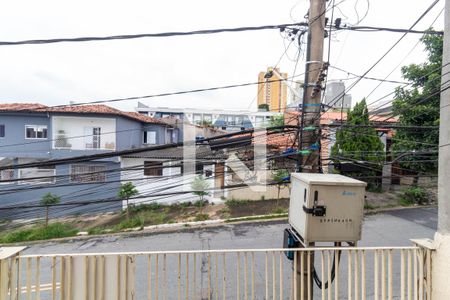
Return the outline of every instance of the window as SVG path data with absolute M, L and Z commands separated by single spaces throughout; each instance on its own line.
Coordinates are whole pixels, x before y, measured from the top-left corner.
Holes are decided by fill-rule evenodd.
M 45 125 L 26 125 L 25 128 L 26 134 L 26 138 L 29 139 L 46 139 L 47 137 L 47 126 Z
M 194 124 L 201 124 L 202 120 L 202 115 L 200 114 L 194 114 L 193 117 Z
M 226 119 L 227 125 L 235 125 L 235 120 L 234 116 L 227 116 Z
M 256 122 L 255 127 L 260 127 L 264 126 L 265 122 L 265 118 L 261 116 L 256 116 L 255 122 L 255 124 Z
M 203 164 L 201 163 L 196 163 L 195 168 L 195 173 L 197 174 L 201 174 L 199 175 L 203 174 L 203 169 L 204 171 Z
M 76 183 L 83 183 L 102 182 L 106 182 L 106 166 L 100 165 L 79 164 L 81 165 L 71 165 L 70 170 L 70 181 Z
M 22 184 L 51 184 L 55 183 L 55 174 L 56 174 L 54 166 L 48 166 L 44 167 L 30 168 L 20 169 L 18 175 L 19 179 L 28 179 L 29 177 L 29 180 L 20 180 L 19 183 Z
M 212 122 L 212 115 L 210 114 L 206 114 L 204 115 L 203 116 L 203 120 L 205 121 Z
M 11 180 L 14 179 L 14 170 L 10 169 L 5 169 L 7 170 L 2 170 L 0 171 L 0 183 L 4 183 L 1 181 Z M 8 182 L 4 182 L 5 183 L 10 183 Z
M 90 149 L 100 149 L 101 147 L 101 128 L 99 127 L 86 127 L 85 126 L 84 131 L 85 148 Z
M 0 124 L 0 138 L 4 138 L 5 136 L 5 126 L 4 124 Z
M 156 144 L 156 131 L 144 131 L 144 135 L 143 140 L 144 144 Z
M 147 176 L 162 176 L 163 174 L 163 163 L 161 162 L 149 161 L 145 161 L 144 164 L 144 175 Z

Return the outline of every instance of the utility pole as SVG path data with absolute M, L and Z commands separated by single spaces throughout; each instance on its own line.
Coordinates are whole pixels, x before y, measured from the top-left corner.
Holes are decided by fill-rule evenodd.
M 436 252 L 433 258 L 432 281 L 432 299 L 450 299 L 450 287 L 448 280 L 450 273 L 450 190 L 449 182 L 450 180 L 450 73 L 450 0 L 446 0 L 445 7 L 445 19 L 441 85 L 440 106 L 439 157 L 438 184 L 438 229 L 435 238 Z
M 312 151 L 304 156 L 303 151 L 320 142 L 320 133 L 319 128 L 320 124 L 321 102 L 321 90 L 318 86 L 324 65 L 323 60 L 323 54 L 325 31 L 325 22 L 326 0 L 310 0 L 310 7 L 308 17 L 309 28 L 308 33 L 307 52 L 305 73 L 303 101 L 299 122 L 300 127 L 298 137 L 298 145 L 299 155 L 297 171 L 317 173 L 319 169 L 319 151 Z M 297 286 L 297 293 L 293 299 L 313 299 L 313 284 L 314 252 L 306 253 L 310 255 L 310 263 L 307 264 L 306 255 L 302 263 L 300 252 L 296 252 L 297 272 L 296 276 Z M 307 132 L 302 129 L 313 126 L 316 130 Z M 313 244 L 305 245 L 306 247 L 313 246 Z M 303 286 L 303 291 L 299 288 Z
M 320 143 L 318 136 L 318 130 L 320 123 L 321 101 L 321 96 L 322 92 L 321 87 L 322 76 L 325 68 L 323 60 L 323 54 L 325 31 L 325 20 L 326 0 L 310 0 L 309 18 L 309 25 L 305 74 L 303 100 L 299 122 L 301 126 L 299 134 L 299 150 L 309 150 L 313 144 Z M 319 169 L 319 155 L 317 151 L 313 151 L 306 155 L 300 154 L 299 161 L 298 171 L 311 172 L 316 173 Z M 304 132 L 303 128 L 311 126 L 315 127 L 317 131 L 308 132 Z

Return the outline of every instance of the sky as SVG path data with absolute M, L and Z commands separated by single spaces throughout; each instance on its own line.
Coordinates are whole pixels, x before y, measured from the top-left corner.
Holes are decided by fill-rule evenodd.
M 29 102 L 51 105 L 67 104 L 71 101 L 86 102 L 252 82 L 256 81 L 259 72 L 276 65 L 290 76 L 304 73 L 305 46 L 299 50 L 293 42 L 286 51 L 289 41 L 277 30 L 238 33 L 225 33 L 210 35 L 76 43 L 65 43 L 41 45 L 0 46 L 0 103 Z M 32 39 L 65 38 L 85 36 L 100 36 L 254 26 L 303 22 L 309 6 L 309 0 L 241 0 L 213 1 L 209 0 L 121 1 L 110 0 L 86 1 L 55 0 L 25 1 L 3 1 L 0 11 L 0 41 L 14 41 Z M 359 25 L 405 28 L 409 28 L 433 1 L 429 0 L 336 0 L 335 18 L 340 16 L 345 24 L 355 24 L 367 13 Z M 364 74 L 402 35 L 397 33 L 369 33 L 342 31 L 331 36 L 330 64 L 356 74 Z M 146 105 L 185 108 L 256 109 L 257 85 L 240 88 L 140 100 Z M 427 58 L 417 34 L 408 34 L 396 48 L 367 75 L 372 77 L 383 78 L 393 71 L 388 79 L 402 81 L 399 64 L 421 63 Z M 370 95 L 379 82 L 363 80 L 350 90 L 354 103 L 367 96 L 369 104 L 394 90 L 398 84 L 384 83 Z M 443 31 L 443 0 L 441 0 L 414 29 L 427 29 L 438 16 L 433 28 Z M 345 80 L 348 87 L 351 83 L 352 75 L 330 68 L 328 80 Z M 137 100 L 109 104 L 123 110 L 135 110 Z M 326 39 L 325 50 L 329 46 Z

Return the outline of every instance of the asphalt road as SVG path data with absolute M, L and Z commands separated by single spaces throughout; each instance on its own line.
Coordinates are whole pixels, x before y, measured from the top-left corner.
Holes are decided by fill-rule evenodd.
M 232 224 L 216 227 L 183 229 L 175 232 L 151 234 L 137 237 L 117 236 L 94 238 L 86 240 L 61 243 L 49 242 L 34 245 L 26 250 L 24 254 L 73 253 L 96 253 L 138 251 L 183 250 L 228 249 L 282 248 L 283 231 L 288 225 L 286 221 L 273 221 L 269 222 Z M 432 238 L 437 227 L 437 208 L 412 208 L 414 209 L 395 210 L 365 217 L 363 228 L 363 236 L 359 246 L 406 246 L 411 245 L 410 238 Z M 291 274 L 291 262 L 284 258 L 269 256 L 269 274 L 279 274 L 279 267 L 281 263 L 285 281 L 284 286 L 289 282 Z M 197 264 L 199 272 L 196 284 L 200 290 L 205 291 L 208 280 L 214 280 L 214 274 L 207 274 L 208 257 L 199 255 Z M 264 266 L 265 256 L 261 255 L 255 255 L 256 268 L 255 272 L 256 280 L 257 299 L 263 299 L 265 274 Z M 136 289 L 138 295 L 145 292 L 146 288 L 147 272 L 145 267 L 146 261 L 142 258 L 137 262 L 136 275 Z M 226 273 L 228 278 L 235 278 L 237 259 L 236 255 L 227 256 Z M 168 276 L 176 277 L 177 261 L 176 257 L 168 257 L 167 264 Z M 229 291 L 226 298 L 235 299 L 235 279 L 229 284 Z M 171 287 L 168 291 L 168 299 L 176 298 L 177 289 Z M 43 282 L 49 282 L 51 277 L 49 273 L 43 275 Z M 368 300 L 374 287 L 368 282 Z M 374 263 L 367 262 L 369 272 Z M 204 292 L 196 298 L 207 298 Z M 341 264 L 346 265 L 346 258 L 342 257 Z M 341 283 L 345 292 L 345 284 L 344 279 Z M 240 257 L 240 263 L 243 264 L 243 257 Z M 216 263 L 213 256 L 211 264 Z M 241 276 L 245 270 L 241 267 Z M 275 262 L 275 270 L 271 267 Z M 210 291 L 214 295 L 215 289 Z M 194 263 L 191 257 L 190 264 Z M 44 295 L 42 299 L 49 297 Z

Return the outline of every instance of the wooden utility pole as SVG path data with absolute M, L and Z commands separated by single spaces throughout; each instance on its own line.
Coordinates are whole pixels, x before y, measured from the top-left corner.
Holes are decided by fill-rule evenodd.
M 300 128 L 298 139 L 298 149 L 301 151 L 311 149 L 313 145 L 320 146 L 320 132 L 319 128 L 320 124 L 321 102 L 321 75 L 324 69 L 323 56 L 323 52 L 325 32 L 325 22 L 326 0 L 310 0 L 310 7 L 308 17 L 309 23 L 306 64 L 305 73 L 303 102 L 299 119 Z M 299 251 L 296 254 L 297 272 L 296 276 L 297 286 L 297 292 L 293 299 L 313 299 L 313 282 L 314 252 L 307 253 L 302 261 Z M 309 154 L 300 154 L 299 158 L 297 171 L 307 172 L 311 172 L 315 173 L 319 171 L 320 155 L 319 151 L 312 150 Z M 311 126 L 317 129 L 313 131 L 304 131 L 303 129 Z M 308 264 L 307 255 L 310 255 L 310 263 Z M 314 244 L 308 244 L 307 247 Z

